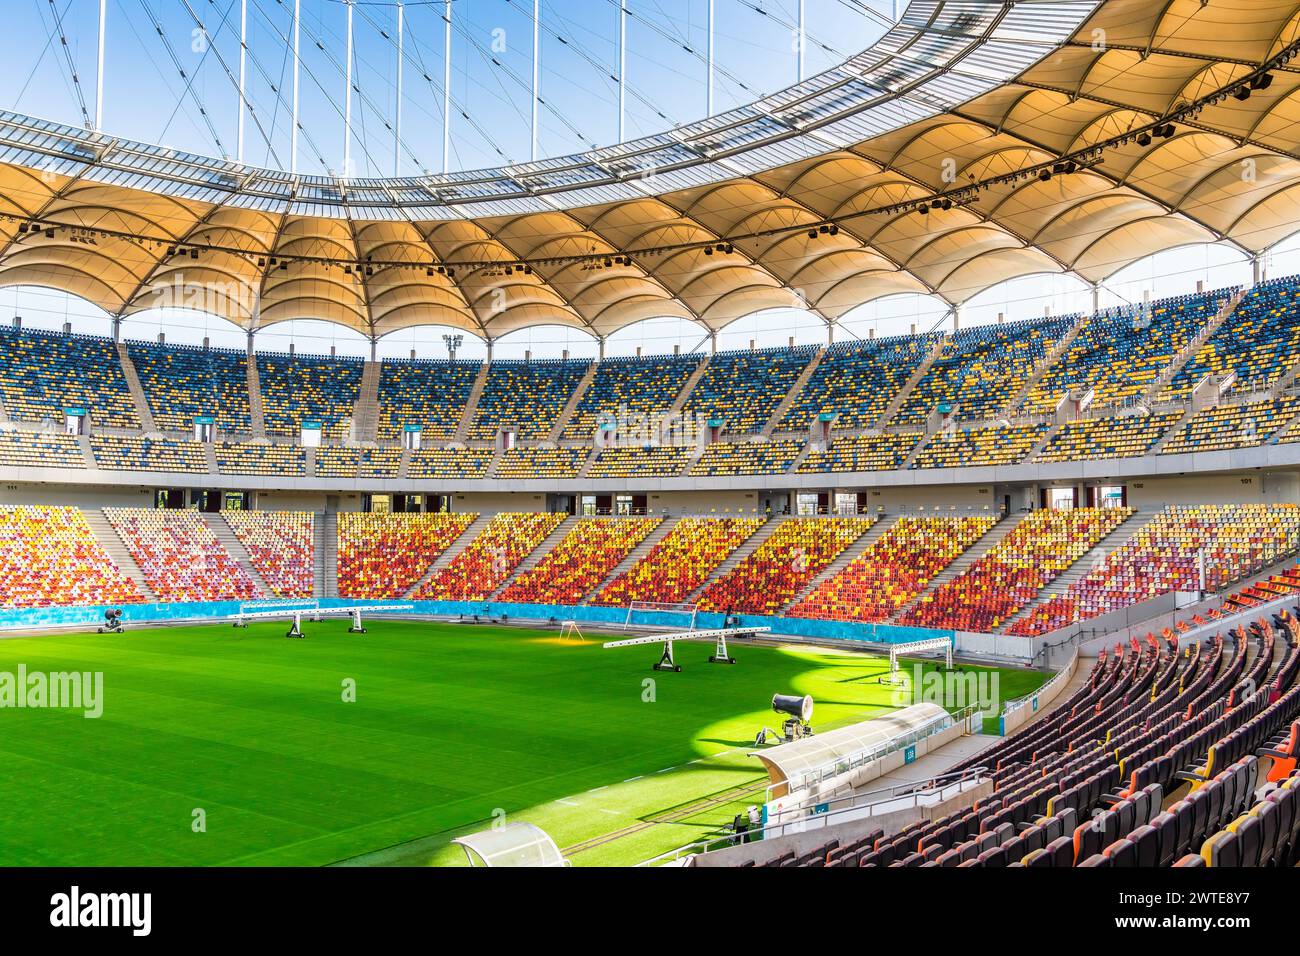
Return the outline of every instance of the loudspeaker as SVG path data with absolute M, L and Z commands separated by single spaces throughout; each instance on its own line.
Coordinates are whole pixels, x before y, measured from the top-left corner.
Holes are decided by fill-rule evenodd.
M 806 722 L 810 720 L 813 713 L 814 705 L 813 699 L 810 695 L 800 696 L 778 694 L 773 697 L 771 705 L 773 710 Z

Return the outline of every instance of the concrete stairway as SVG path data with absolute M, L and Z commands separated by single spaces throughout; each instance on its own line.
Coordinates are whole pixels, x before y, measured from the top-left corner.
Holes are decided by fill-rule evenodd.
M 1001 418 L 1012 418 L 1033 389 L 1066 352 L 1091 317 L 1091 314 L 1085 314 L 1076 318 L 1065 334 L 1046 353 L 1021 386 L 1012 396 L 1000 412 Z
M 327 594 L 327 563 L 333 555 L 327 545 L 327 537 L 325 532 L 326 522 L 326 512 L 314 512 L 312 526 L 313 534 L 313 569 L 314 573 L 312 597 L 319 598 L 335 595 Z
M 1028 451 L 1022 461 L 1025 462 L 1032 462 L 1041 453 L 1063 428 L 1061 424 L 1053 423 L 1048 429 L 1041 439 Z
M 157 431 L 154 419 L 136 369 L 128 351 L 126 344 L 119 342 L 116 346 L 121 368 L 136 409 L 144 433 L 149 434 Z
M 569 516 L 529 554 L 524 558 L 488 598 L 495 599 L 519 576 L 535 567 L 545 555 L 549 554 L 574 527 L 581 518 L 577 516 Z
M 484 362 L 480 368 L 462 411 L 454 436 L 455 441 L 464 442 L 468 436 L 478 404 L 485 387 L 490 366 L 489 362 Z
M 78 443 L 88 469 L 97 469 L 98 465 L 95 459 L 92 446 L 89 435 L 85 434 L 77 436 Z
M 248 552 L 222 514 L 218 513 L 205 513 L 200 515 L 212 531 L 221 545 L 249 576 L 264 596 L 268 598 L 275 598 L 276 594 L 255 566 Z
M 943 356 L 951 340 L 951 336 L 945 332 L 939 337 L 934 346 L 912 373 L 899 391 L 882 412 L 873 427 L 879 429 L 884 428 L 903 406 L 914 389 L 924 378 L 934 363 Z
M 694 603 L 704 591 L 716 581 L 732 571 L 766 541 L 781 523 L 784 518 L 774 517 L 764 522 L 750 537 L 743 542 L 725 559 L 713 571 L 700 586 L 683 599 L 683 603 Z
M 802 392 L 826 354 L 827 348 L 823 346 L 817 349 L 812 357 L 785 395 L 759 433 L 766 437 L 770 437 L 775 431 L 779 423 L 791 407 L 795 404 Z
M 1219 310 L 1174 357 L 1142 394 L 1142 401 L 1149 404 L 1157 400 L 1175 376 L 1195 355 L 1199 350 L 1233 313 L 1245 294 L 1246 289 L 1242 289 L 1229 298 Z
M 1148 523 L 1159 513 L 1160 509 L 1136 512 L 1090 549 L 1082 555 L 1053 581 L 1040 590 L 1034 599 L 1005 621 L 998 631 L 1005 632 L 1019 620 L 1032 614 L 1035 608 L 1057 597 L 1064 596 L 1072 585 L 1085 576 L 1096 566 L 1113 552 L 1131 539 L 1133 535 Z
M 353 439 L 358 442 L 376 442 L 379 413 L 378 400 L 378 391 L 382 367 L 382 363 L 368 360 L 364 364 L 358 399 L 353 409 L 352 420 Z
M 260 387 L 260 377 L 257 365 L 255 353 L 250 350 L 247 361 L 247 381 L 249 396 L 250 418 L 250 426 L 254 438 L 265 438 L 266 431 L 263 399 Z
M 844 550 L 824 569 L 810 580 L 782 610 L 787 610 L 803 600 L 825 581 L 831 579 L 868 550 L 898 521 L 899 515 L 887 515 L 880 518 L 856 541 Z
M 572 393 L 548 434 L 548 440 L 554 442 L 559 440 L 564 429 L 572 418 L 579 404 L 597 374 L 598 362 L 592 361 Z
M 338 516 L 336 512 L 324 512 L 316 514 L 315 531 L 317 580 L 316 591 L 318 597 L 339 597 L 338 574 Z
M 675 416 L 681 412 L 694 389 L 707 372 L 710 364 L 710 357 L 706 355 L 686 381 L 674 401 L 664 413 L 665 417 Z
M 87 522 L 100 545 L 122 572 L 134 582 L 141 593 L 148 601 L 157 601 L 157 596 L 149 586 L 140 568 L 123 540 L 112 526 L 101 509 L 85 508 L 83 513 Z
M 1025 517 L 1025 513 L 1014 513 L 1003 517 L 979 539 L 975 543 L 960 554 L 942 570 L 930 580 L 926 586 L 908 602 L 898 608 L 889 621 L 895 622 L 925 595 L 933 592 L 962 574 L 994 547 Z
M 486 528 L 494 515 L 480 514 L 435 560 L 417 582 L 403 596 L 409 600 L 424 587 L 435 574 L 448 566 L 454 558 Z
M 1180 433 L 1184 425 L 1193 417 L 1194 413 L 1189 405 L 1182 413 L 1181 417 L 1170 426 L 1150 448 L 1145 454 L 1150 455 L 1158 455 L 1172 439 Z
M 611 583 L 622 574 L 633 567 L 670 533 L 680 519 L 675 517 L 666 517 L 636 546 L 628 554 L 594 589 L 584 596 L 584 600 L 589 599 Z

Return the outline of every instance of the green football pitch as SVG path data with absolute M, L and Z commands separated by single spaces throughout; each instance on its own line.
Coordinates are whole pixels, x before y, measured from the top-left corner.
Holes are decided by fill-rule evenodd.
M 882 658 L 820 649 L 733 644 L 734 666 L 708 664 L 712 644 L 678 643 L 679 673 L 652 672 L 657 645 L 603 650 L 597 638 L 562 644 L 553 631 L 375 620 L 366 636 L 347 635 L 345 621 L 308 624 L 306 640 L 285 640 L 283 623 L 134 630 L 124 635 L 60 635 L 0 640 L 0 672 L 90 671 L 103 673 L 103 716 L 94 720 L 67 709 L 0 709 L 0 865 L 447 865 L 463 863 L 463 853 L 447 841 L 500 819 L 532 821 L 549 832 L 577 865 L 632 864 L 705 837 L 761 795 L 762 772 L 747 751 L 760 727 L 780 725 L 768 706 L 773 693 L 813 694 L 820 730 L 869 717 L 892 708 L 892 689 L 876 681 L 887 665 Z M 1002 698 L 1026 694 L 1045 679 L 1038 671 L 1000 671 Z

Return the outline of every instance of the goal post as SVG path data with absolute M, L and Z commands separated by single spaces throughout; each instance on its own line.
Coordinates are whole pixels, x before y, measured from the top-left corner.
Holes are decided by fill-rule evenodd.
M 915 641 L 890 644 L 888 676 L 884 680 L 890 684 L 899 683 L 899 659 L 926 654 L 944 654 L 946 669 L 953 669 L 953 638 L 931 638 Z
M 696 603 L 674 602 L 631 601 L 628 606 L 623 628 L 628 629 L 638 626 L 663 627 L 678 627 L 688 630 L 694 630 L 699 607 Z

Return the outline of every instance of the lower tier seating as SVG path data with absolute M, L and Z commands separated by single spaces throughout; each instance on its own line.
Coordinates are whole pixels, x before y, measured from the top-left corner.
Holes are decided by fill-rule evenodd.
M 363 598 L 397 598 L 406 594 L 424 575 L 441 554 L 467 529 L 478 515 L 471 513 L 406 514 L 352 513 L 338 515 L 338 586 L 340 596 Z
M 981 632 L 992 632 L 1028 603 L 1048 584 L 1134 513 L 1129 508 L 1088 509 L 1069 510 L 1039 510 L 1024 518 L 997 544 L 959 576 L 931 593 L 923 595 L 900 619 L 901 624 Z
M 0 465 L 10 467 L 51 467 L 85 469 L 86 462 L 78 439 L 74 436 L 56 433 L 40 433 L 17 431 L 0 432 Z
M 419 600 L 484 601 L 502 586 L 522 561 L 539 547 L 542 543 L 565 520 L 565 515 L 558 513 L 520 512 L 504 512 L 494 515 L 485 528 L 444 567 L 436 570 L 415 594 Z
M 1064 425 L 1048 442 L 1044 449 L 1034 459 L 1038 462 L 1059 462 L 1142 456 L 1182 417 L 1179 412 L 1077 420 Z
M 247 552 L 254 567 L 278 598 L 306 598 L 314 594 L 315 577 L 314 516 L 309 512 L 226 511 L 224 517 Z
M 621 606 L 637 601 L 682 603 L 701 586 L 712 572 L 765 523 L 765 518 L 757 517 L 684 517 L 639 561 L 607 585 L 592 599 L 592 603 Z
M 663 519 L 657 517 L 582 518 L 565 537 L 533 568 L 521 574 L 499 595 L 502 601 L 572 605 L 579 603 L 601 583 Z
M 202 516 L 196 511 L 172 509 L 105 508 L 104 513 L 127 547 L 159 602 L 216 601 L 239 601 L 268 596 L 261 593 L 250 577 L 221 544 Z
M 281 444 L 231 443 L 218 442 L 214 446 L 219 472 L 226 474 L 241 474 L 298 477 L 305 476 L 306 450 L 298 446 Z
M 924 589 L 933 577 L 992 528 L 998 519 L 989 513 L 959 516 L 902 516 L 857 558 L 841 571 L 824 581 L 787 613 L 794 617 L 873 622 L 887 621 Z
M 734 442 L 715 442 L 707 446 L 700 458 L 691 467 L 688 473 L 692 476 L 721 476 L 755 474 L 783 474 L 787 472 L 800 452 L 802 443 L 794 440 Z
M 208 473 L 209 469 L 204 446 L 197 442 L 127 436 L 92 435 L 90 440 L 97 466 L 102 469 L 161 472 Z
M 134 582 L 121 571 L 96 538 L 80 508 L 36 505 L 32 506 L 0 506 L 0 607 L 13 608 L 137 603 L 145 600 Z
M 867 516 L 845 517 L 789 518 L 781 521 L 768 538 L 734 568 L 707 587 L 699 597 L 700 610 L 761 614 L 776 614 L 794 599 L 802 589 L 843 551 L 869 530 L 875 519 Z
M 804 474 L 839 472 L 864 472 L 890 470 L 900 467 L 922 437 L 920 432 L 886 433 L 871 435 L 834 437 L 824 451 L 811 451 L 798 466 L 797 473 Z

